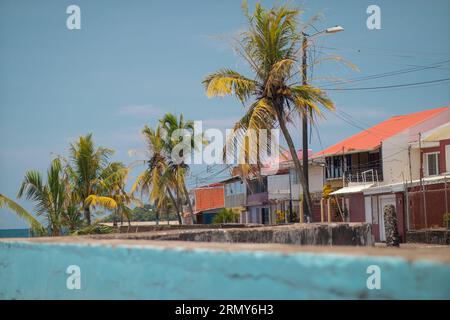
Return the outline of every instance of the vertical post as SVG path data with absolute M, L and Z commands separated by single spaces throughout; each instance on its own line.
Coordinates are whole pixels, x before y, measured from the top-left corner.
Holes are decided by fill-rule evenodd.
M 324 221 L 324 203 L 323 205 L 324 200 L 325 199 L 321 198 L 320 203 L 321 219 L 322 224 Z
M 421 143 L 421 133 L 418 134 L 419 138 L 419 149 L 421 168 L 420 177 L 420 181 L 422 192 L 423 203 L 424 215 L 425 228 L 427 228 L 428 227 L 427 222 L 427 216 L 426 203 L 426 199 L 425 188 L 423 182 L 423 157 Z
M 304 215 L 303 217 L 304 209 L 304 203 L 305 203 L 304 199 L 302 199 L 299 204 L 299 221 L 300 223 L 304 223 Z
M 445 215 L 447 215 L 449 213 L 448 208 L 448 203 L 447 186 L 447 175 L 444 175 L 444 180 L 445 196 Z
M 289 198 L 290 196 L 289 201 L 289 210 L 291 218 L 293 216 L 293 212 L 292 197 L 292 188 L 291 173 L 291 169 L 289 169 Z
M 305 179 L 305 187 L 306 187 L 303 191 L 302 211 L 301 220 L 303 220 L 302 214 L 305 213 L 308 217 L 307 221 L 312 222 L 312 213 L 308 212 L 308 208 L 306 200 L 308 196 L 309 200 L 309 183 L 308 160 L 308 121 L 309 107 L 303 112 L 302 121 L 302 153 L 303 171 Z M 307 35 L 303 32 L 302 49 L 302 84 L 307 86 L 307 52 L 308 42 Z
M 408 216 L 409 220 L 408 225 L 408 230 L 412 229 L 411 228 L 411 222 L 412 220 L 412 225 L 414 225 L 414 207 L 410 208 L 409 196 L 408 184 L 406 184 L 406 193 L 408 197 L 408 201 L 407 205 L 408 211 Z M 408 146 L 408 152 L 409 172 L 410 177 L 409 181 L 410 183 L 409 185 L 412 189 L 413 186 L 412 181 L 412 174 L 411 155 L 411 146 Z M 413 203 L 411 200 L 411 204 Z M 419 153 L 420 155 L 420 150 Z M 411 213 L 412 211 L 412 215 Z
M 328 198 L 327 201 L 327 209 L 328 219 L 328 223 L 331 223 L 331 198 Z
M 410 228 L 410 223 L 409 214 L 410 216 L 409 209 L 409 200 L 408 187 L 408 183 L 406 179 L 405 181 L 404 174 L 402 171 L 402 176 L 404 189 L 404 193 L 405 199 L 404 208 L 406 208 L 406 230 L 408 231 Z M 405 209 L 404 210 L 405 212 Z

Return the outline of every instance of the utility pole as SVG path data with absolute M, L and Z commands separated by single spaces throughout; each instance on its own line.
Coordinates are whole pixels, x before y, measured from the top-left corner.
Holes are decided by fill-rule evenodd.
M 306 199 L 310 198 L 309 187 L 309 173 L 308 162 L 309 158 L 308 149 L 308 116 L 310 112 L 309 107 L 305 106 L 302 117 L 302 155 L 303 171 L 305 179 L 305 184 L 303 188 L 303 214 L 307 217 L 305 217 L 304 221 L 312 222 L 312 213 L 308 211 L 308 207 Z M 307 58 L 308 38 L 307 34 L 303 33 L 302 46 L 302 84 L 306 86 L 308 81 L 307 76 Z
M 308 164 L 309 160 L 308 147 L 308 118 L 311 113 L 311 109 L 306 105 L 302 117 L 302 155 L 303 171 L 305 179 L 305 188 L 303 188 L 303 213 L 306 217 L 305 221 L 312 222 L 312 212 L 309 212 L 307 203 L 306 199 L 310 199 L 309 184 L 309 175 Z M 302 42 L 302 85 L 308 85 L 307 70 L 307 59 L 308 39 L 320 34 L 327 33 L 335 33 L 340 32 L 344 30 L 344 28 L 340 26 L 336 26 L 319 31 L 312 35 L 309 35 L 304 32 L 302 32 L 303 37 Z
M 421 167 L 420 178 L 420 183 L 422 191 L 424 219 L 425 227 L 426 229 L 428 226 L 427 221 L 427 217 L 426 198 L 426 194 L 424 185 L 423 180 L 424 172 L 423 161 L 423 157 L 421 141 L 421 133 L 418 134 L 419 140 L 419 150 Z

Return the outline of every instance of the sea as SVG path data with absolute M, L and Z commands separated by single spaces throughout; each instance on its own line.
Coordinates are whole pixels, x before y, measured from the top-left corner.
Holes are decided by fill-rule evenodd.
M 31 235 L 30 229 L 0 229 L 0 238 L 23 238 L 30 237 Z

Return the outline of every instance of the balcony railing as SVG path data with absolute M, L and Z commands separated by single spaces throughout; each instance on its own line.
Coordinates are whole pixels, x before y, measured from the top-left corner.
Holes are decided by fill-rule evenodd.
M 381 168 L 371 168 L 367 169 L 353 170 L 345 172 L 343 179 L 346 184 L 351 183 L 378 183 L 382 181 L 383 181 L 383 174 Z

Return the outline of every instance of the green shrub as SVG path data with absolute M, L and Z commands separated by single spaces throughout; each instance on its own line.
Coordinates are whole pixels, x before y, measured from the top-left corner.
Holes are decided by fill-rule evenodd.
M 450 228 L 450 213 L 446 213 L 445 215 L 444 213 L 443 219 L 443 223 L 444 227 L 449 228 Z
M 214 217 L 212 222 L 215 224 L 228 223 L 238 223 L 240 214 L 232 209 L 228 209 L 224 208 L 219 211 Z
M 72 235 L 80 235 L 99 234 L 105 234 L 112 233 L 116 230 L 112 227 L 100 224 L 94 224 L 89 226 L 88 226 L 78 230 L 72 233 Z

